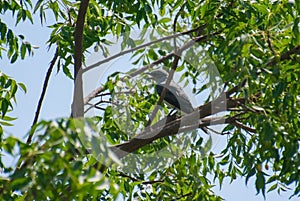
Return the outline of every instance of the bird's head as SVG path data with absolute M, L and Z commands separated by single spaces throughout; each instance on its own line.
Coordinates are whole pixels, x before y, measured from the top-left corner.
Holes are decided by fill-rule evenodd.
M 165 82 L 166 81 L 169 74 L 165 70 L 159 69 L 155 69 L 157 70 L 154 70 L 148 73 L 147 74 L 151 76 L 153 80 L 154 80 L 159 83 Z

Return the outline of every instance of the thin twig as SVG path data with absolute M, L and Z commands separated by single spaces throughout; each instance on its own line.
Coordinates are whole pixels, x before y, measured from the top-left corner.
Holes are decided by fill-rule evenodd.
M 179 200 L 186 197 L 191 196 L 192 196 L 192 192 L 185 194 L 180 196 L 175 199 L 178 200 Z
M 177 69 L 179 58 L 180 60 L 180 55 L 179 57 L 176 53 L 175 56 L 174 60 L 172 64 L 172 68 L 169 74 L 166 82 L 163 87 L 163 89 L 160 95 L 160 97 L 156 105 L 156 106 L 151 114 L 151 115 L 148 122 L 147 123 L 146 127 L 150 126 L 152 121 L 156 115 L 158 111 L 159 107 L 162 103 L 166 95 L 167 89 L 169 86 L 173 77 L 176 67 Z
M 151 68 L 163 62 L 168 59 L 173 58 L 171 57 L 175 56 L 175 52 L 173 52 L 169 54 L 164 56 L 150 64 L 142 67 L 131 73 L 127 76 L 134 77 L 145 71 L 150 68 Z M 220 34 L 222 30 L 220 30 L 211 34 L 207 34 L 203 36 L 199 36 L 194 38 L 185 44 L 185 45 L 178 49 L 178 51 L 183 51 L 194 45 L 197 42 L 205 41 L 209 36 L 212 36 Z M 104 90 L 104 86 L 101 86 L 91 92 L 88 96 L 86 96 L 84 100 L 84 104 L 85 104 L 95 97 L 98 94 Z M 125 79 L 125 77 L 124 77 L 120 79 L 121 81 Z M 196 29 L 199 30 L 199 29 L 200 28 Z
M 186 0 L 185 3 L 181 6 L 174 19 L 173 28 L 173 32 L 174 36 L 176 34 L 177 22 L 180 14 L 183 10 L 187 2 Z M 174 37 L 174 50 L 176 53 L 177 49 L 177 44 L 176 39 L 178 38 Z
M 245 125 L 240 122 L 236 120 L 237 121 L 235 121 L 231 123 L 232 125 L 240 128 L 251 133 L 256 133 L 257 132 L 256 129 L 250 127 Z
M 199 30 L 203 30 L 206 26 L 206 24 L 193 29 L 175 34 L 174 34 L 170 36 L 163 37 L 157 40 L 149 42 L 139 46 L 121 52 L 111 56 L 101 61 L 97 62 L 96 63 L 86 67 L 86 68 L 83 69 L 83 73 L 85 73 L 87 71 L 91 70 L 96 67 L 100 65 L 108 62 L 114 59 L 124 55 L 149 46 L 165 40 L 170 40 L 168 39 L 176 38 L 179 36 L 185 35 Z
M 84 112 L 85 113 L 87 113 L 90 109 L 94 108 L 102 110 L 106 110 L 98 105 L 104 103 L 115 105 L 118 106 L 120 105 L 112 101 L 101 100 L 96 103 L 95 104 L 87 103 L 87 105 L 91 106 L 87 108 Z
M 53 57 L 50 63 L 50 65 L 48 69 L 45 77 L 43 86 L 41 95 L 40 96 L 36 110 L 33 122 L 31 127 L 32 129 L 30 132 L 26 143 L 29 144 L 31 143 L 34 132 L 35 131 L 34 126 L 37 123 L 41 109 L 43 101 L 45 97 L 46 92 L 50 78 L 51 74 L 58 57 L 58 48 L 57 48 Z
M 107 109 L 99 106 L 95 106 L 96 109 L 104 111 Z
M 265 31 L 267 32 L 267 41 L 268 45 L 274 56 L 276 56 L 276 53 L 273 47 L 271 40 L 271 38 L 269 30 Z
M 131 94 L 135 93 L 131 90 L 129 91 L 120 92 L 116 92 L 112 93 L 115 95 L 122 94 Z M 113 94 L 109 92 L 105 93 L 99 94 L 96 96 L 94 97 L 98 97 L 109 96 L 107 95 L 111 96 Z

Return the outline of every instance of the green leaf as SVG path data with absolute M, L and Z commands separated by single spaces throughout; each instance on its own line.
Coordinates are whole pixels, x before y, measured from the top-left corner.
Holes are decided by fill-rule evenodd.
M 265 5 L 261 4 L 253 4 L 253 8 L 254 7 L 260 12 L 264 14 L 269 14 L 269 10 L 268 9 Z
M 256 173 L 256 169 L 254 166 L 248 173 L 246 177 L 246 178 L 245 182 L 247 186 L 248 183 L 249 178 L 250 178 Z
M 2 119 L 4 117 L 7 111 L 9 106 L 11 106 L 10 102 L 6 99 L 2 99 L 1 101 L 1 105 Z
M 23 43 L 22 42 L 21 49 L 21 59 L 24 59 L 26 54 L 26 45 Z
M 26 16 L 30 21 L 33 25 L 33 19 L 31 14 L 29 10 L 24 11 L 26 12 Z
M 6 116 L 3 118 L 3 120 L 8 121 L 12 121 L 17 119 L 17 118 Z
M 265 178 L 263 173 L 262 172 L 258 172 L 256 175 L 255 188 L 256 186 L 257 193 L 262 192 L 262 193 L 265 198 Z
M 184 67 L 184 65 L 181 65 L 176 68 L 176 72 L 180 72 L 180 71 L 184 70 L 185 65 Z
M 272 191 L 276 189 L 278 185 L 276 182 L 275 184 L 270 187 L 267 192 L 268 192 Z
M 27 93 L 27 91 L 26 86 L 22 83 L 18 83 L 18 86 L 25 92 L 23 93 Z
M 11 80 L 13 79 L 8 79 L 8 80 L 5 85 L 4 88 L 7 88 L 11 86 L 13 81 Z
M 26 38 L 24 36 L 20 34 L 21 35 L 17 35 L 23 40 Z
M 203 147 L 202 152 L 202 154 L 206 154 L 207 153 L 211 150 L 212 146 L 212 138 L 210 134 L 209 137 L 207 141 Z
M 223 157 L 221 161 L 218 163 L 221 165 L 225 165 L 229 163 L 229 155 L 228 155 L 224 157 Z
M 21 189 L 26 186 L 30 183 L 31 179 L 27 177 L 21 177 L 23 178 L 17 177 L 19 178 L 15 178 L 11 183 L 11 185 L 13 189 Z
M 12 57 L 10 62 L 13 63 L 17 60 L 18 56 L 19 56 L 17 52 L 12 56 Z
M 14 125 L 5 121 L 0 121 L 0 125 L 7 126 L 14 126 Z
M 158 23 L 167 23 L 171 21 L 171 19 L 169 18 L 163 18 L 159 20 Z
M 73 77 L 69 69 L 66 65 L 63 65 L 63 71 L 65 75 L 71 79 L 73 79 Z

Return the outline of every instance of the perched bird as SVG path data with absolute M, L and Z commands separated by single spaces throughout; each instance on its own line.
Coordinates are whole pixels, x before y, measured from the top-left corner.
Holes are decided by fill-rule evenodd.
M 171 81 L 169 85 L 170 86 L 166 86 L 166 93 L 164 99 L 165 101 L 171 105 L 171 106 L 180 110 L 187 114 L 191 113 L 195 111 L 190 101 L 190 100 L 184 91 L 177 83 L 172 80 Z M 159 69 L 155 70 L 151 71 L 153 72 L 148 73 L 152 78 L 154 80 L 157 82 L 156 86 L 156 90 L 159 95 L 161 95 L 166 82 L 169 74 L 165 70 Z M 202 127 L 204 128 L 200 128 L 207 134 L 208 133 L 208 129 L 206 127 Z
M 194 111 L 194 109 L 188 97 L 184 91 L 177 83 L 172 80 L 171 80 L 170 84 L 166 88 L 166 93 L 164 99 L 164 100 L 172 106 L 188 114 Z M 160 69 L 156 69 L 158 70 L 153 70 L 152 72 L 148 73 L 152 78 L 154 80 L 157 82 L 156 86 L 156 90 L 159 95 L 161 95 L 166 82 L 168 77 L 168 72 L 165 72 L 167 71 Z

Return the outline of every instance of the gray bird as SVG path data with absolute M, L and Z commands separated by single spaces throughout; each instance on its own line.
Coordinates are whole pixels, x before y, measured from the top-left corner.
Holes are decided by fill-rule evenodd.
M 164 100 L 172 106 L 188 114 L 193 112 L 195 110 L 194 109 L 190 101 L 190 100 L 184 91 L 177 83 L 172 80 L 171 81 L 168 87 L 166 87 L 166 93 L 164 99 Z M 156 69 L 158 70 L 153 70 L 152 72 L 148 73 L 152 78 L 154 80 L 157 82 L 156 86 L 156 90 L 159 95 L 161 95 L 169 74 L 165 71 L 161 69 Z M 200 128 L 207 134 L 208 133 L 208 129 L 206 127 L 202 127 L 204 128 Z
M 165 95 L 164 100 L 172 106 L 184 112 L 185 113 L 190 113 L 194 111 L 194 109 L 188 97 L 184 91 L 177 83 L 172 80 L 171 80 L 170 84 L 167 88 L 166 94 Z M 153 70 L 152 72 L 148 73 L 152 78 L 154 80 L 157 82 L 156 87 L 156 91 L 160 96 L 162 92 L 168 77 L 168 72 L 165 72 L 167 71 L 160 69 L 156 69 L 158 70 Z

